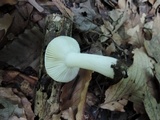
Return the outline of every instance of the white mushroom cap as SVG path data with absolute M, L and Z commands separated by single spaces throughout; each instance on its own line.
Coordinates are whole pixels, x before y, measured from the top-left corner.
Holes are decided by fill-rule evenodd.
M 71 67 L 67 66 L 65 62 L 67 54 L 74 52 L 75 53 L 80 53 L 80 49 L 78 44 L 76 40 L 70 37 L 64 36 L 60 36 L 55 38 L 48 44 L 48 45 L 46 49 L 45 56 L 45 60 L 44 62 L 46 71 L 51 78 L 59 82 L 68 82 L 74 79 L 78 73 L 79 69 L 78 67 Z

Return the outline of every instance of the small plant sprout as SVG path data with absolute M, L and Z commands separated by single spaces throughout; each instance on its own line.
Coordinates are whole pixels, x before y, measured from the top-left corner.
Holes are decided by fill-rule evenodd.
M 68 82 L 72 80 L 77 76 L 80 67 L 81 68 L 95 71 L 105 76 L 113 79 L 114 77 L 114 71 L 112 67 L 110 66 L 118 64 L 117 63 L 117 59 L 110 57 L 98 55 L 82 53 L 80 53 L 80 48 L 78 42 L 74 39 L 70 37 L 66 36 L 61 36 L 54 38 L 48 45 L 46 49 L 45 56 L 45 68 L 47 73 L 50 77 L 56 81 L 61 82 Z

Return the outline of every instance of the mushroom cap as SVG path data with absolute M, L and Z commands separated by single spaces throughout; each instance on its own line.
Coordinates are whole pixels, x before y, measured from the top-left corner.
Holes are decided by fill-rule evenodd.
M 66 58 L 69 53 L 80 53 L 80 50 L 78 42 L 74 39 L 70 37 L 66 36 L 61 36 L 54 38 L 48 45 L 46 49 L 45 56 L 45 60 L 44 62 L 46 71 L 49 76 L 56 81 L 61 82 L 68 82 L 74 79 L 78 73 L 79 69 L 78 67 L 71 67 L 66 65 Z

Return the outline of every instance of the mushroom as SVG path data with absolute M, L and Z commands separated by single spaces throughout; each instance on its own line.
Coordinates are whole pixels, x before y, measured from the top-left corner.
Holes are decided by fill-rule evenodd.
M 84 53 L 80 53 L 80 48 L 78 42 L 74 39 L 70 37 L 66 36 L 61 36 L 54 38 L 48 45 L 46 49 L 45 56 L 45 60 L 44 62 L 46 71 L 49 76 L 56 81 L 61 82 L 68 82 L 72 80 L 77 76 L 80 67 L 81 68 L 95 71 L 103 75 L 113 79 L 114 77 L 114 71 L 112 67 L 110 66 L 117 64 L 117 59 L 111 57 L 99 55 L 89 54 Z

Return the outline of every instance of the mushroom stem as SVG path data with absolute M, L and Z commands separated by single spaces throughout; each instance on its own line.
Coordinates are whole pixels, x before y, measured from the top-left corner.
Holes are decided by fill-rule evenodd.
M 81 68 L 95 71 L 103 75 L 113 79 L 114 77 L 114 71 L 112 67 L 111 66 L 111 65 L 115 65 L 117 63 L 117 59 L 111 57 L 96 55 L 91 54 L 79 53 L 69 53 L 66 58 L 65 61 L 66 65 L 69 67 L 77 67 Z

